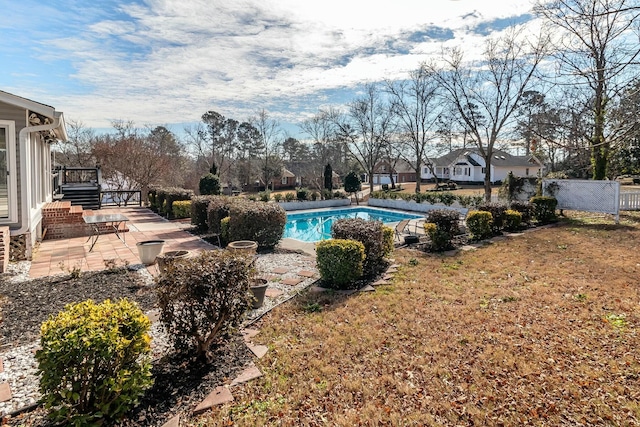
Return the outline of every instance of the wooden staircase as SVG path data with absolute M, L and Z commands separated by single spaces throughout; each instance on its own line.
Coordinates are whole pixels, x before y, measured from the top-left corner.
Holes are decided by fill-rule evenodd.
M 89 210 L 98 210 L 101 206 L 101 172 L 99 167 L 91 168 L 67 167 L 56 168 L 54 172 L 55 179 L 54 180 L 54 199 L 60 201 L 68 201 L 75 206 L 82 206 L 82 208 Z

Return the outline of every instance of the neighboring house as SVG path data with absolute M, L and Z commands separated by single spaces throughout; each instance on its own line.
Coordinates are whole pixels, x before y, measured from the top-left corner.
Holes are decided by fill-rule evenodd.
M 0 90 L 0 243 L 0 260 L 7 259 L 9 243 L 6 234 L 10 233 L 11 259 L 30 259 L 31 250 L 37 239 L 42 238 L 42 209 L 45 204 L 52 201 L 52 181 L 51 144 L 59 140 L 67 140 L 63 114 L 50 106 L 5 92 Z
M 477 148 L 466 148 L 452 151 L 444 156 L 432 160 L 438 180 L 443 180 L 463 183 L 468 182 L 480 183 L 484 181 L 486 170 L 484 158 L 479 153 Z M 513 172 L 514 176 L 529 177 L 539 176 L 543 167 L 542 163 L 534 156 L 515 156 L 501 150 L 494 150 L 490 168 L 490 179 L 492 183 L 500 182 L 506 178 L 509 172 Z M 434 176 L 429 166 L 422 166 L 421 175 L 421 180 L 433 180 Z
M 400 183 L 400 184 L 408 182 L 416 182 L 416 172 L 406 160 L 398 159 L 392 167 L 391 162 L 384 160 L 377 163 L 374 168 L 373 181 L 374 185 L 385 184 L 391 184 L 391 175 L 393 175 L 393 179 L 396 184 Z M 365 182 L 368 182 L 368 178 L 365 176 Z
M 295 174 L 288 170 L 283 168 L 281 173 L 279 177 L 274 177 L 272 182 L 274 186 L 269 186 L 274 190 L 287 189 L 296 187 L 297 183 L 299 179 Z

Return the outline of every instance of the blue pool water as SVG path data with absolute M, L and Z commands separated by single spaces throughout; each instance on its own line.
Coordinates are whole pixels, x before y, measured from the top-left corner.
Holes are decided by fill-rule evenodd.
M 364 207 L 355 208 L 323 210 L 307 213 L 295 213 L 287 214 L 287 220 L 283 237 L 286 238 L 291 238 L 307 242 L 314 242 L 331 238 L 331 226 L 334 220 L 348 218 L 361 218 L 367 220 L 381 221 L 384 223 L 392 223 L 407 219 L 421 218 L 423 216 L 417 215 L 376 209 Z

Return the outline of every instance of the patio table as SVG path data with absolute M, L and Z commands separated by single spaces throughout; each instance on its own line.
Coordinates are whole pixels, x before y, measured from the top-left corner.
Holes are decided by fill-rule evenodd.
M 91 234 L 87 242 L 90 240 L 92 241 L 89 252 L 91 252 L 101 234 L 100 231 L 100 225 L 105 224 L 109 224 L 114 230 L 116 235 L 126 246 L 125 235 L 120 233 L 120 225 L 129 221 L 127 217 L 121 214 L 104 214 L 102 215 L 96 215 L 84 216 L 83 219 L 86 224 L 90 225 L 91 229 Z

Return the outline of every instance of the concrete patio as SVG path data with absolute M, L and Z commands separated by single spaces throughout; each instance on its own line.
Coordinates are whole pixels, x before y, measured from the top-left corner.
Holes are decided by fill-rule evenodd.
M 113 259 L 119 267 L 125 263 L 134 264 L 140 264 L 136 243 L 141 241 L 152 240 L 165 240 L 164 252 L 180 250 L 199 251 L 217 247 L 184 230 L 191 227 L 190 221 L 169 221 L 159 216 L 147 208 L 141 207 L 129 207 L 123 208 L 111 207 L 94 212 L 95 214 L 114 214 L 119 213 L 125 215 L 129 220 L 126 224 L 129 231 L 120 234 L 124 237 L 125 242 L 121 241 L 114 232 L 100 235 L 92 251 L 90 252 L 91 243 L 86 236 L 76 238 L 45 240 L 34 250 L 29 275 L 34 278 L 61 274 L 78 268 L 82 271 L 94 271 L 106 269 L 105 262 Z M 158 274 L 155 265 L 146 266 L 151 274 Z

